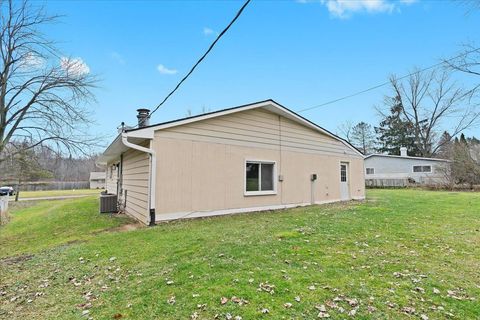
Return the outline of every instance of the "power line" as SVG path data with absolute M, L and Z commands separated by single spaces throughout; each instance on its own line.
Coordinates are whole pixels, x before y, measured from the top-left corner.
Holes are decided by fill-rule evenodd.
M 360 91 L 342 97 L 317 105 L 310 107 L 305 108 L 295 112 L 300 113 L 307 111 L 325 106 L 331 104 L 344 100 L 348 99 L 355 96 L 377 89 L 386 85 L 390 84 L 390 80 L 382 83 Z M 431 69 L 437 68 L 439 66 L 461 57 L 480 50 L 480 48 L 476 48 L 451 58 L 430 66 L 414 72 L 408 74 L 401 77 L 397 78 L 397 80 L 401 80 L 409 77 L 415 74 L 421 73 Z
M 150 114 L 150 117 L 170 98 L 181 85 L 193 72 L 196 68 L 204 59 L 209 53 L 220 39 L 228 30 L 232 26 L 242 13 L 247 5 L 249 4 L 251 0 L 247 0 L 239 10 L 231 21 L 223 31 L 219 34 L 215 40 L 208 49 L 194 65 L 190 70 L 180 81 L 170 93 L 160 102 Z

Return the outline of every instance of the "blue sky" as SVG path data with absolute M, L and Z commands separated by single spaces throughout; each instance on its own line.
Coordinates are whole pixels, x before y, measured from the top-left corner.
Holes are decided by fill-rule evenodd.
M 265 99 L 272 98 L 295 111 L 323 103 L 384 82 L 392 72 L 399 75 L 407 74 L 414 66 L 424 67 L 437 63 L 440 59 L 458 54 L 461 43 L 480 43 L 480 11 L 466 15 L 467 8 L 452 1 L 402 1 L 374 0 L 370 2 L 346 2 L 343 6 L 335 1 L 256 1 L 251 3 L 240 18 L 189 79 L 152 118 L 153 123 L 184 117 L 189 109 L 194 115 L 206 109 L 211 111 Z M 134 126 L 137 107 L 153 108 L 178 82 L 232 18 L 242 3 L 237 1 L 101 1 L 52 1 L 45 4 L 48 12 L 63 15 L 61 23 L 50 26 L 45 32 L 59 43 L 64 54 L 82 59 L 92 72 L 102 78 L 96 91 L 97 102 L 92 106 L 96 123 L 92 125 L 92 133 L 114 136 L 116 127 L 123 121 Z M 387 86 L 362 95 L 303 113 L 305 117 L 334 132 L 344 120 L 365 121 L 375 124 L 379 121 L 374 106 L 381 105 L 383 96 L 389 92 Z M 476 128 L 467 133 L 480 136 L 480 129 Z

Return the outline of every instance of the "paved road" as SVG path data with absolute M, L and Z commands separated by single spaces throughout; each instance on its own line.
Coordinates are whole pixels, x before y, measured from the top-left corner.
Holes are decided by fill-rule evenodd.
M 42 197 L 24 198 L 20 198 L 19 201 L 27 201 L 46 200 L 60 200 L 74 198 L 78 198 L 85 197 L 93 195 L 94 194 L 87 194 L 85 195 L 75 195 L 57 196 Z M 10 198 L 9 201 L 14 201 L 14 198 Z

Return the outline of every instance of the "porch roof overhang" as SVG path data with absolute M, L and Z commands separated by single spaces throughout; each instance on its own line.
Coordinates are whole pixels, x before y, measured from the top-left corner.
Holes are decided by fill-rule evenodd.
M 122 141 L 122 133 L 120 133 L 117 136 L 107 148 L 97 159 L 96 163 L 99 165 L 106 165 L 120 159 L 121 154 L 125 152 L 130 149 L 130 148 L 125 145 Z M 149 139 L 153 139 L 153 132 L 130 132 L 128 133 L 123 133 L 127 135 L 128 141 L 135 144 L 139 144 Z

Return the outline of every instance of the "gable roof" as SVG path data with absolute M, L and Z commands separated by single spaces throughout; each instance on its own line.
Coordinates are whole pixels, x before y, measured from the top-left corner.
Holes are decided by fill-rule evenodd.
M 418 157 L 408 156 L 393 155 L 379 154 L 372 154 L 365 156 L 365 160 L 370 158 L 373 157 L 380 157 L 393 158 L 409 160 L 425 160 L 432 161 L 447 162 L 451 162 L 450 160 L 437 158 Z
M 224 109 L 203 114 L 170 121 L 155 124 L 140 128 L 126 130 L 127 133 L 133 137 L 140 136 L 142 132 L 155 131 L 173 127 L 217 117 L 234 113 L 259 108 L 263 108 L 277 114 L 301 124 L 315 130 L 336 140 L 341 142 L 355 152 L 363 157 L 363 154 L 355 147 L 345 140 L 336 135 L 311 121 L 305 118 L 291 110 L 271 99 L 261 101 L 229 108 Z
M 224 109 L 203 114 L 179 119 L 155 124 L 139 128 L 130 129 L 124 130 L 132 142 L 136 143 L 145 139 L 153 139 L 155 131 L 213 118 L 244 111 L 259 108 L 263 108 L 269 111 L 294 121 L 332 138 L 342 143 L 363 158 L 363 154 L 355 147 L 345 140 L 285 107 L 271 99 L 261 101 L 229 108 Z M 119 134 L 99 158 L 98 164 L 106 163 L 107 159 L 111 159 L 114 155 L 126 151 L 128 148 L 122 144 Z

